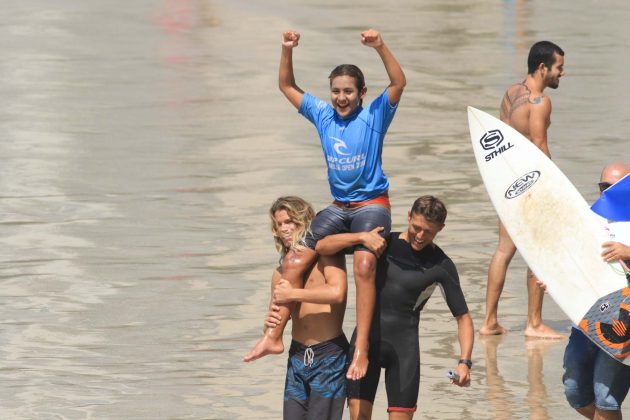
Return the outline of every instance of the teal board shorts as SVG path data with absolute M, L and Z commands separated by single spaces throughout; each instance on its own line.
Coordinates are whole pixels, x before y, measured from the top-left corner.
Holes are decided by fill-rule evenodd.
M 341 420 L 346 398 L 346 382 L 345 375 L 347 368 L 347 357 L 349 344 L 344 334 L 333 339 L 310 346 L 306 346 L 293 340 L 290 347 L 285 386 L 283 414 L 284 420 L 307 419 L 322 419 Z

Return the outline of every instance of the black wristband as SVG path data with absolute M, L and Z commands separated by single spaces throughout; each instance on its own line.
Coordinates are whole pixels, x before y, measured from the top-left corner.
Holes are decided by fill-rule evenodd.
M 468 359 L 460 359 L 458 363 L 459 364 L 465 364 L 470 370 L 472 366 L 472 361 Z

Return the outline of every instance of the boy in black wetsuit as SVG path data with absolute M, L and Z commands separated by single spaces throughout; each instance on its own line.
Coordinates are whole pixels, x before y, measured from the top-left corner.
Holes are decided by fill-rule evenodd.
M 322 255 L 332 254 L 350 246 L 361 244 L 378 253 L 382 252 L 378 262 L 376 283 L 377 291 L 376 305 L 370 333 L 369 366 L 366 376 L 358 381 L 349 381 L 348 388 L 351 419 L 371 419 L 373 403 L 382 367 L 385 368 L 389 419 L 411 419 L 416 408 L 419 389 L 420 369 L 418 332 L 419 314 L 437 285 L 442 287 L 449 309 L 458 322 L 460 353 L 459 361 L 454 370 L 460 378 L 451 382 L 459 386 L 466 386 L 470 381 L 471 356 L 474 338 L 474 327 L 460 285 L 456 268 L 452 260 L 432 241 L 444 226 L 447 213 L 444 203 L 432 196 L 422 196 L 414 202 L 408 216 L 408 231 L 390 233 L 385 252 L 376 229 L 371 232 L 333 235 L 318 241 L 317 250 Z

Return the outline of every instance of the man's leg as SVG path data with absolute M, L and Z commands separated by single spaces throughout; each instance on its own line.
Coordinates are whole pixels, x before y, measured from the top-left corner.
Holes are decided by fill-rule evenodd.
M 388 406 L 389 420 L 405 420 L 412 419 L 417 407 L 420 385 L 420 352 L 417 334 L 402 333 L 407 329 L 403 329 L 397 334 L 391 331 L 387 332 L 387 338 L 381 342 L 381 349 L 384 353 L 383 362 L 386 366 L 385 382 Z
M 595 413 L 594 400 L 594 389 L 593 385 L 596 354 L 597 352 L 596 347 L 582 332 L 575 328 L 572 328 L 568 343 L 566 347 L 563 359 L 564 374 L 562 378 L 563 382 L 565 396 L 570 406 L 575 409 L 578 413 L 587 418 L 592 419 Z
M 538 279 L 528 267 L 527 276 L 528 302 L 528 312 L 527 323 L 525 331 L 525 336 L 534 338 L 557 339 L 564 339 L 565 336 L 542 322 L 542 307 L 544 291 L 537 283 Z
M 597 356 L 595 362 L 593 384 L 594 382 L 595 406 L 595 412 L 594 419 L 603 420 L 616 420 L 622 418 L 621 409 L 622 404 L 630 388 L 630 366 L 625 365 L 615 360 L 597 347 Z
M 369 401 L 361 399 L 355 398 L 349 398 L 348 402 L 350 413 L 350 420 L 370 420 L 372 417 L 373 403 Z
M 390 411 L 389 414 L 389 420 L 410 420 L 413 418 L 414 412 L 398 412 Z
M 283 412 L 283 420 L 306 419 L 309 407 L 308 402 L 308 397 L 309 391 L 306 386 L 308 374 L 308 369 L 303 365 L 305 346 L 292 340 L 292 344 L 290 348 L 285 382 Z
M 306 420 L 342 420 L 347 393 L 345 372 L 347 365 L 347 356 L 349 348 L 349 343 L 344 335 L 331 340 L 311 346 L 314 356 L 314 363 L 310 365 L 307 386 L 310 390 Z
M 594 403 L 590 403 L 590 404 L 584 407 L 578 408 L 575 410 L 584 417 L 590 419 L 594 419 L 595 417 L 595 408 Z
M 376 292 L 375 284 L 376 270 L 376 256 L 369 251 L 357 250 L 354 254 L 354 272 L 356 291 L 356 337 L 355 348 L 347 374 L 347 378 L 353 380 L 357 380 L 363 377 L 367 371 L 368 363 L 368 339 L 374 308 Z
M 575 410 L 584 417 L 593 420 L 622 420 L 622 415 L 621 410 L 602 410 L 595 407 L 594 402 L 584 407 Z
M 486 312 L 484 321 L 480 329 L 480 334 L 485 335 L 497 335 L 507 333 L 507 330 L 498 323 L 498 304 L 504 285 L 508 267 L 516 251 L 516 248 L 503 225 L 499 220 L 499 243 L 490 263 L 488 271 L 488 276 L 486 294 Z
M 270 354 L 279 354 L 283 352 L 284 348 L 282 340 L 283 332 L 290 317 L 292 310 L 295 306 L 295 302 L 280 304 L 280 308 L 279 313 L 281 317 L 280 323 L 274 328 L 267 328 L 261 339 L 256 344 L 252 350 L 242 359 L 246 362 L 249 362 Z M 306 248 L 298 252 L 291 250 L 285 257 L 282 264 L 282 278 L 287 279 L 293 288 L 303 288 L 303 276 L 306 271 L 314 262 L 317 256 L 314 250 Z
M 622 420 L 622 415 L 621 410 L 606 410 L 596 409 L 595 412 L 595 416 L 592 418 L 595 420 Z
M 599 409 L 595 407 L 594 402 L 584 407 L 575 410 L 584 417 L 589 419 L 596 420 L 622 420 L 622 415 L 621 410 L 605 410 Z

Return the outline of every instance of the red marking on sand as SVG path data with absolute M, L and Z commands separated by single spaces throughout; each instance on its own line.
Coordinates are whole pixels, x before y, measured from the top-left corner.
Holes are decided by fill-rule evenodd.
M 192 26 L 194 17 L 188 0 L 166 0 L 163 10 L 156 20 L 160 27 L 162 27 L 167 33 L 174 34 L 180 32 Z

